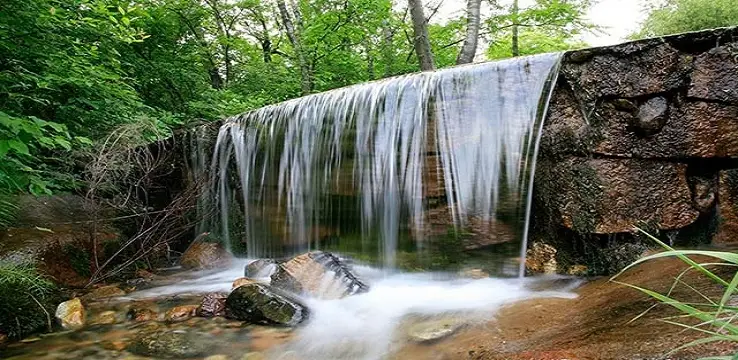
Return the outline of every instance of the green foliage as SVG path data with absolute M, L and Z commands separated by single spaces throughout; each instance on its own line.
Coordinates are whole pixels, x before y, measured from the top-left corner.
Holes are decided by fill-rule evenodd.
M 530 6 L 516 10 L 510 6 L 496 6 L 493 10 L 493 15 L 485 21 L 491 44 L 486 55 L 491 59 L 507 58 L 512 56 L 513 28 L 517 26 L 519 33 L 518 39 L 520 55 L 528 55 L 549 52 L 569 50 L 586 47 L 585 43 L 577 39 L 580 34 L 587 32 L 599 31 L 597 27 L 590 23 L 586 18 L 587 11 L 592 4 L 592 0 L 576 0 L 572 1 L 556 0 L 537 0 Z
M 647 6 L 648 16 L 641 26 L 641 30 L 631 37 L 640 38 L 657 36 L 708 29 L 738 25 L 738 7 L 734 0 L 712 0 L 708 1 L 700 0 L 651 0 Z
M 63 249 L 64 254 L 69 260 L 69 262 L 72 268 L 77 274 L 82 276 L 87 277 L 91 276 L 91 261 L 89 253 L 85 249 L 81 249 L 76 246 L 71 244 L 66 244 Z
M 53 284 L 47 279 L 37 273 L 34 266 L 26 264 L 14 264 L 0 261 L 0 304 L 4 304 L 0 308 L 0 332 L 7 334 L 12 338 L 19 338 L 25 335 L 50 327 L 54 310 L 56 290 Z
M 675 308 L 684 315 L 665 319 L 664 322 L 702 333 L 705 337 L 680 346 L 674 352 L 690 347 L 719 341 L 738 342 L 738 324 L 735 323 L 738 310 L 733 301 L 738 289 L 738 271 L 734 274 L 731 280 L 725 280 L 713 271 L 709 270 L 708 266 L 738 268 L 738 254 L 730 252 L 686 250 L 675 250 L 655 237 L 638 228 L 636 229 L 664 248 L 664 252 L 642 258 L 624 269 L 611 279 L 614 280 L 624 272 L 641 263 L 659 258 L 676 257 L 685 262 L 688 266 L 675 280 L 668 292 L 664 294 L 632 284 L 622 284 L 640 291 L 664 304 Z M 706 277 L 716 284 L 724 287 L 723 294 L 716 299 L 685 283 L 682 278 L 690 272 L 696 272 Z M 696 293 L 705 302 L 699 303 L 681 301 L 672 297 L 672 293 L 678 285 L 683 285 Z M 716 259 L 716 262 L 702 263 L 693 260 L 688 256 L 702 256 Z M 731 360 L 732 356 L 708 358 Z

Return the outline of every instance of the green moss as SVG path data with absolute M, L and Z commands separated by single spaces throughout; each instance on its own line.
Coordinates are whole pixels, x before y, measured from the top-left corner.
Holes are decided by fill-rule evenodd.
M 47 329 L 53 320 L 55 305 L 58 301 L 56 288 L 52 282 L 38 274 L 34 266 L 26 264 L 15 264 L 0 262 L 0 313 L 0 332 L 5 334 L 12 338 L 18 339 L 29 334 Z

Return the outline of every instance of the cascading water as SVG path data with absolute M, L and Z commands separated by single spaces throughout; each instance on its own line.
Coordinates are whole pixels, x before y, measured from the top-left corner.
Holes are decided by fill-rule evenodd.
M 561 55 L 547 54 L 403 76 L 317 94 L 262 108 L 227 120 L 220 130 L 212 160 L 213 187 L 206 198 L 214 199 L 222 238 L 228 243 L 244 243 L 249 257 L 273 257 L 320 247 L 332 247 L 352 254 L 377 255 L 387 268 L 396 265 L 398 251 L 439 252 L 441 257 L 452 253 L 450 246 L 466 249 L 503 243 L 509 259 L 524 253 L 530 206 L 530 196 L 540 129 Z M 506 273 L 519 273 L 515 260 L 507 262 Z

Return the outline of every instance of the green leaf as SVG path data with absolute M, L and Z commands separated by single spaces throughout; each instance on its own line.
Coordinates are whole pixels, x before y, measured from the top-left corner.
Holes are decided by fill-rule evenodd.
M 8 147 L 18 153 L 25 155 L 30 155 L 28 146 L 27 145 L 20 141 L 15 139 L 12 139 L 8 141 Z
M 86 137 L 80 136 L 76 136 L 74 139 L 78 142 L 85 145 L 93 145 L 93 141 L 90 139 Z
M 9 141 L 5 140 L 0 140 L 0 158 L 3 158 L 8 152 L 10 148 Z

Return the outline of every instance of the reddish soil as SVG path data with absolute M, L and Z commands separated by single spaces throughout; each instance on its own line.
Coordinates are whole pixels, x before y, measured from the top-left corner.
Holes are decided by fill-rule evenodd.
M 509 305 L 483 326 L 470 327 L 451 338 L 432 345 L 410 345 L 402 349 L 396 359 L 478 359 L 501 360 L 551 360 L 614 359 L 622 360 L 649 359 L 678 359 L 691 360 L 704 356 L 733 354 L 738 350 L 735 345 L 722 343 L 694 348 L 663 356 L 678 347 L 703 335 L 685 331 L 680 327 L 664 323 L 660 319 L 679 314 L 667 305 L 658 305 L 644 316 L 632 322 L 634 318 L 653 305 L 655 301 L 636 290 L 611 282 L 606 277 L 589 282 L 578 289 L 578 299 L 536 299 Z M 617 280 L 662 292 L 667 292 L 674 279 L 687 266 L 678 259 L 660 259 L 642 265 L 625 273 Z M 704 276 L 691 272 L 683 280 L 703 293 L 719 299 L 721 289 Z M 679 286 L 673 294 L 674 298 L 684 301 L 705 302 L 696 293 L 685 286 Z

